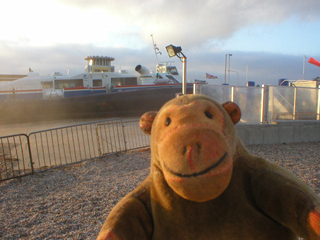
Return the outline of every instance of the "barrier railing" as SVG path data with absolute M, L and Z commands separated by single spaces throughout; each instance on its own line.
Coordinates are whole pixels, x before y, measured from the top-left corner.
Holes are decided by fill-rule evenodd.
M 140 148 L 147 147 L 150 145 L 150 138 L 147 134 L 143 133 L 139 126 L 139 121 L 127 121 L 123 123 L 124 129 L 126 146 L 126 150 L 130 149 L 131 150 Z
M 123 125 L 122 121 L 120 122 L 115 121 L 113 122 L 103 122 L 96 125 L 96 133 L 98 141 L 97 145 L 99 149 L 100 156 L 110 153 L 125 151 L 126 149 L 125 137 L 123 129 Z
M 120 119 L 111 119 L 107 120 L 74 125 L 41 131 L 33 132 L 28 135 L 23 134 L 0 137 L 0 181 L 11 179 L 51 169 L 100 157 L 105 155 L 149 146 L 150 142 L 149 137 L 141 131 L 137 120 L 124 122 Z
M 33 174 L 34 172 L 28 136 L 24 134 L 19 134 L 17 135 L 13 135 L 2 137 L 0 137 L 0 180 L 4 180 L 26 175 Z
M 194 84 L 194 93 L 207 95 L 215 99 L 219 102 L 232 101 L 238 104 L 242 112 L 242 116 L 241 119 L 242 123 L 268 123 L 281 120 L 320 120 L 320 88 L 312 88 L 288 86 L 274 86 L 262 85 L 262 87 L 248 87 L 238 86 L 220 85 Z

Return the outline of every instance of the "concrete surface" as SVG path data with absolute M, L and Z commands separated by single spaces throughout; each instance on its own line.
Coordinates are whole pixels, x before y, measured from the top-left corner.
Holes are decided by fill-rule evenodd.
M 320 141 L 320 121 L 280 121 L 270 124 L 240 124 L 236 125 L 237 133 L 238 135 L 245 145 L 258 144 L 269 144 L 288 143 L 309 142 Z

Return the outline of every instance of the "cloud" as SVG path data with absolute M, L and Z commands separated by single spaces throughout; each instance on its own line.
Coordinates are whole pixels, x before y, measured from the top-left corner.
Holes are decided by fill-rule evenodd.
M 244 86 L 246 84 L 247 74 L 246 70 L 248 66 L 248 80 L 256 82 L 256 84 L 268 84 L 277 85 L 279 79 L 284 78 L 294 80 L 303 79 L 303 56 L 296 55 L 261 52 L 250 52 L 234 51 L 232 57 L 230 57 L 230 67 L 231 71 L 230 78 L 230 83 L 234 85 L 237 84 L 237 76 L 239 73 L 239 79 L 240 85 Z M 218 84 L 222 83 L 224 81 L 225 71 L 225 52 L 219 50 L 214 52 L 204 52 L 192 53 L 188 59 L 187 57 L 187 75 L 189 80 L 204 78 L 206 72 L 218 76 L 219 79 L 215 80 L 209 80 L 210 82 Z M 308 59 L 306 59 L 305 76 L 306 79 L 313 79 L 318 76 L 320 76 L 320 68 L 307 63 Z M 320 55 L 315 57 L 316 59 L 320 59 Z
M 136 50 L 129 48 L 99 47 L 92 44 L 58 44 L 50 46 L 30 47 L 11 43 L 13 42 L 0 41 L 0 62 L 5 63 L 0 65 L 0 73 L 7 74 L 26 74 L 29 68 L 31 68 L 42 75 L 50 74 L 55 71 L 59 71 L 66 74 L 68 67 L 70 70 L 71 74 L 77 74 L 84 71 L 84 67 L 87 63 L 84 59 L 88 55 L 110 56 L 115 58 L 114 64 L 117 71 L 121 68 L 134 72 L 135 65 L 142 64 L 147 65 L 150 69 L 155 68 L 155 59 L 152 48 Z
M 135 50 L 128 48 L 98 47 L 92 44 L 59 44 L 49 47 L 36 47 L 32 48 L 21 46 L 13 46 L 0 42 L 0 51 L 7 54 L 0 54 L 0 62 L 6 63 L 0 65 L 0 73 L 27 74 L 29 67 L 42 75 L 46 75 L 58 71 L 66 74 L 69 67 L 70 73 L 75 74 L 82 73 L 86 64 L 85 57 L 89 55 L 111 56 L 115 58 L 114 64 L 117 70 L 124 69 L 134 74 L 134 67 L 139 64 L 146 66 L 150 70 L 155 70 L 156 60 L 151 46 L 149 47 Z M 303 60 L 303 56 L 292 55 L 261 52 L 248 52 L 234 51 L 230 60 L 232 73 L 230 74 L 231 84 L 237 84 L 237 75 L 235 72 L 239 73 L 239 83 L 244 86 L 246 82 L 246 71 L 247 65 L 249 70 L 248 80 L 254 81 L 258 84 L 277 84 L 279 78 L 298 79 L 302 79 Z M 217 51 L 200 51 L 188 52 L 187 57 L 187 78 L 189 82 L 195 79 L 203 79 L 206 72 L 218 76 L 219 80 L 209 80 L 212 82 L 219 84 L 224 81 L 225 67 L 225 51 L 215 50 Z M 310 64 L 306 63 L 306 79 L 312 79 L 320 75 L 320 68 Z M 160 61 L 174 61 L 180 73 L 182 70 L 181 62 L 176 58 L 168 59 L 166 52 L 162 55 L 158 55 Z M 320 55 L 312 56 L 320 61 Z
M 0 73 L 16 73 L 25 74 L 29 67 L 42 74 L 49 74 L 56 70 L 66 73 L 68 66 L 72 74 L 81 73 L 85 64 L 84 57 L 88 55 L 101 55 L 115 57 L 114 66 L 134 72 L 134 67 L 138 64 L 146 65 L 150 70 L 155 69 L 155 60 L 150 35 L 153 34 L 156 42 L 163 54 L 158 58 L 162 61 L 175 60 L 180 71 L 181 65 L 177 58 L 169 59 L 165 51 L 165 45 L 172 44 L 182 46 L 187 58 L 188 79 L 203 78 L 206 72 L 219 76 L 220 80 L 224 78 L 225 67 L 224 63 L 226 50 L 220 50 L 224 42 L 240 30 L 252 26 L 270 26 L 292 19 L 297 19 L 301 22 L 320 21 L 318 10 L 320 6 L 320 0 L 293 1 L 289 0 L 270 0 L 266 1 L 256 0 L 190 0 L 186 1 L 176 0 L 91 0 L 51 0 L 51 4 L 58 2 L 60 11 L 53 12 L 59 21 L 42 18 L 44 28 L 40 28 L 36 24 L 39 19 L 35 13 L 32 35 L 23 35 L 13 40 L 5 39 L 0 36 L 0 62 L 5 63 L 0 65 Z M 249 79 L 260 83 L 276 83 L 279 78 L 298 79 L 302 77 L 302 56 L 285 54 L 232 50 L 231 69 L 238 72 L 242 82 L 245 82 L 247 64 L 249 69 Z M 320 68 L 306 64 L 306 77 L 310 79 L 320 75 Z M 37 38 L 35 32 L 40 32 L 45 44 L 32 44 L 32 39 Z M 21 31 L 8 24 L 7 28 L 16 33 Z M 24 26 L 28 26 L 26 17 L 18 19 L 17 24 L 25 20 Z M 72 22 L 67 19 L 74 13 Z M 232 73 L 231 77 L 234 82 L 236 74 Z M 29 33 L 29 28 L 25 28 L 25 32 Z M 320 56 L 312 56 L 319 60 Z M 53 28 L 48 28 L 47 23 Z
M 260 23 L 268 25 L 285 21 L 290 18 L 299 18 L 300 21 L 319 21 L 320 17 L 317 10 L 320 9 L 320 1 L 314 0 L 295 1 L 293 5 L 292 0 L 270 0 L 266 1 L 256 0 L 227 0 L 223 1 L 217 0 L 204 0 L 200 1 L 196 0 L 183 1 L 179 0 L 140 0 L 136 1 L 128 0 L 119 0 L 109 1 L 95 0 L 91 1 L 75 0 L 63 0 L 64 3 L 77 7 L 103 9 L 106 13 L 119 17 L 123 23 L 132 26 L 139 30 L 141 37 L 145 42 L 149 41 L 149 36 L 153 33 L 159 42 L 166 42 L 175 43 L 188 47 L 207 43 L 209 38 L 212 41 L 220 41 L 230 38 L 237 31 L 245 27 Z

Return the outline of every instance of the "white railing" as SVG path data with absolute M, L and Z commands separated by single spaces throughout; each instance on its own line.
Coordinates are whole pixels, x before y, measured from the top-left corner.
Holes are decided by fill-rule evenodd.
M 220 102 L 232 101 L 238 104 L 242 112 L 242 123 L 270 123 L 275 121 L 288 120 L 320 120 L 320 88 L 291 87 L 287 86 L 274 86 L 262 85 L 262 87 L 244 87 L 240 86 L 218 85 L 195 84 L 194 89 L 194 93 L 207 95 Z

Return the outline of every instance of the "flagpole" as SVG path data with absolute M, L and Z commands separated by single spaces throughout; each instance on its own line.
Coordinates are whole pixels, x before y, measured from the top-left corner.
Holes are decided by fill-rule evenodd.
M 248 71 L 248 65 L 246 65 L 246 84 L 248 81 L 248 73 L 249 69 Z
M 303 68 L 303 81 L 305 78 L 305 67 L 306 63 L 305 65 L 306 60 L 306 56 L 304 54 Z

